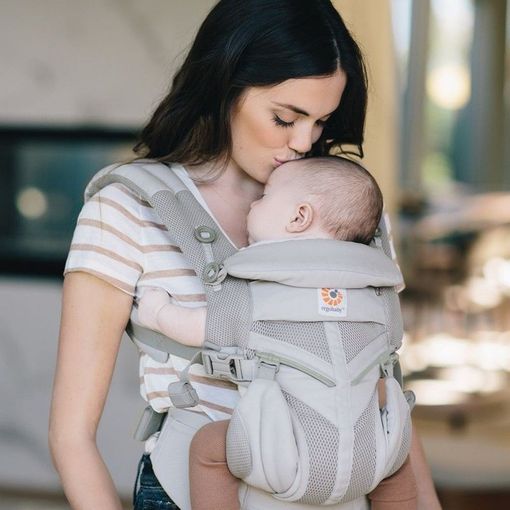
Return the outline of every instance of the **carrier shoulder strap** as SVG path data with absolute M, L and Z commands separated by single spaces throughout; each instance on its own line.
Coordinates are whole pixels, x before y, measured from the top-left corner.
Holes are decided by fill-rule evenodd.
M 85 192 L 86 200 L 108 184 L 121 183 L 147 201 L 167 228 L 171 239 L 181 250 L 204 284 L 209 308 L 224 308 L 226 304 L 235 324 L 234 328 L 225 328 L 221 313 L 208 313 L 206 323 L 206 339 L 215 345 L 226 346 L 239 344 L 239 338 L 247 338 L 250 318 L 246 312 L 249 308 L 249 296 L 246 282 L 231 278 L 224 282 L 225 274 L 222 270 L 221 263 L 226 257 L 236 252 L 236 249 L 221 231 L 215 222 L 171 168 L 163 164 L 148 160 L 142 160 L 135 163 L 122 165 L 112 165 L 99 172 L 91 182 Z M 164 336 L 142 327 L 136 321 L 136 309 L 134 308 L 127 331 L 137 344 L 152 356 L 160 361 L 166 360 L 169 353 L 188 359 L 192 359 L 200 349 L 187 347 Z

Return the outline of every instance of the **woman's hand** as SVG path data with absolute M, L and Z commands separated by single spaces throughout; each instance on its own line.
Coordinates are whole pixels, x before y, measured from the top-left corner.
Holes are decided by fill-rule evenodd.
M 61 478 L 65 493 L 73 509 L 84 509 L 121 510 L 122 506 L 109 473 L 96 446 L 96 433 L 110 384 L 121 338 L 130 314 L 133 298 L 102 280 L 82 271 L 67 274 L 64 283 L 62 314 L 58 355 L 50 419 L 49 442 L 54 464 Z

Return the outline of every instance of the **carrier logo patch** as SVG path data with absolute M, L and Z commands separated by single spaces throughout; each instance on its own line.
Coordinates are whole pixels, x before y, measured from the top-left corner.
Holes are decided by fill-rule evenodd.
M 318 312 L 320 315 L 334 317 L 345 317 L 347 314 L 347 294 L 346 289 L 322 288 L 318 290 Z

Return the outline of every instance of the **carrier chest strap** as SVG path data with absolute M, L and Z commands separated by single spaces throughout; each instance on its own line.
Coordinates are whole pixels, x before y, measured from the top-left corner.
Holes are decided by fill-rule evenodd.
M 330 375 L 289 357 L 261 351 L 256 351 L 249 359 L 240 350 L 224 348 L 220 350 L 202 350 L 202 360 L 206 374 L 210 376 L 228 380 L 235 383 L 250 382 L 259 377 L 268 378 L 274 378 L 281 365 L 295 369 L 315 379 L 329 387 L 336 386 L 335 379 Z

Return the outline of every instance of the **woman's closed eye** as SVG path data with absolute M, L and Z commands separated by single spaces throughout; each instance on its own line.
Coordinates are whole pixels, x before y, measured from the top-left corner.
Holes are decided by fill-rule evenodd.
M 287 122 L 280 118 L 278 115 L 274 114 L 273 117 L 273 121 L 277 126 L 284 127 L 290 127 L 294 126 L 295 122 L 296 121 Z
M 293 127 L 295 123 L 295 121 L 288 122 L 281 119 L 278 115 L 274 114 L 273 119 L 273 121 L 277 126 L 287 128 Z M 327 123 L 327 120 L 320 120 L 320 119 L 316 121 L 316 125 L 322 128 L 324 128 Z

